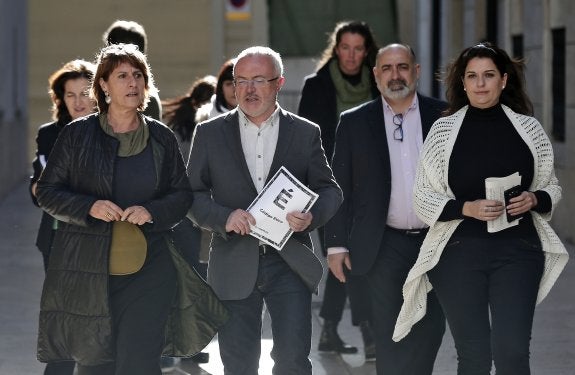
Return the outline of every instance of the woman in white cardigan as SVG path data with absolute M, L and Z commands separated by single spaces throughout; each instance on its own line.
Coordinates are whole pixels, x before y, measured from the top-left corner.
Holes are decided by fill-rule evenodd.
M 417 214 L 430 228 L 416 263 L 409 273 L 403 289 L 404 303 L 396 324 L 394 339 L 398 341 L 407 335 L 413 324 L 425 314 L 426 294 L 433 287 L 441 304 L 453 335 L 458 356 L 458 375 L 490 374 L 493 360 L 498 375 L 512 374 L 517 375 L 529 374 L 529 347 L 535 305 L 545 297 L 567 262 L 568 254 L 548 222 L 561 196 L 561 190 L 554 172 L 553 148 L 540 123 L 532 116 L 532 105 L 524 89 L 523 62 L 510 58 L 505 51 L 486 42 L 465 49 L 448 69 L 446 79 L 449 106 L 447 116 L 436 121 L 424 143 L 414 189 L 414 203 Z M 506 202 L 485 198 L 485 179 L 489 177 L 505 177 L 517 172 L 522 176 L 517 196 Z M 486 224 L 502 215 L 509 215 L 515 226 L 493 233 L 488 232 Z

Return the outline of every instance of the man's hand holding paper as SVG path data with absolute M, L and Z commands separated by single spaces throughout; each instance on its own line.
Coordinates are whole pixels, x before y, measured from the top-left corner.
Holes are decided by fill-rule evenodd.
M 301 232 L 307 229 L 311 223 L 313 218 L 311 212 L 292 212 L 285 215 L 290 228 L 292 230 L 295 232 Z

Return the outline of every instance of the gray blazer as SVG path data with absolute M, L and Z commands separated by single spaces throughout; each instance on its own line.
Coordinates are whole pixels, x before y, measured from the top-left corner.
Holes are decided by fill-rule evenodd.
M 246 209 L 258 194 L 250 175 L 241 144 L 237 109 L 226 114 L 198 125 L 194 134 L 188 167 L 188 172 L 194 195 L 194 201 L 189 213 L 190 218 L 198 225 L 213 232 L 208 269 L 208 282 L 221 300 L 234 300 L 246 298 L 253 290 L 257 276 L 259 257 L 258 245 L 259 240 L 249 235 L 244 236 L 225 232 L 226 221 L 231 212 L 239 208 Z M 320 195 L 311 210 L 314 219 L 306 232 L 295 233 L 279 254 L 302 279 L 312 292 L 316 292 L 323 270 L 321 264 L 313 252 L 309 232 L 325 224 L 336 212 L 342 201 L 342 193 L 334 178 L 321 145 L 319 126 L 282 109 L 280 113 L 278 142 L 268 177 L 272 177 L 281 166 L 285 167 L 297 178 Z

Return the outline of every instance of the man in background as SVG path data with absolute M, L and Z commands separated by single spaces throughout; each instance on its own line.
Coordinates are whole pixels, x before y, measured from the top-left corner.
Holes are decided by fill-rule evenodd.
M 103 35 L 103 41 L 105 45 L 124 43 L 128 43 L 137 45 L 140 51 L 146 54 L 147 52 L 147 35 L 143 26 L 135 21 L 117 20 L 110 25 Z M 150 92 L 150 100 L 144 114 L 157 120 L 162 122 L 162 108 L 160 99 L 157 91 Z

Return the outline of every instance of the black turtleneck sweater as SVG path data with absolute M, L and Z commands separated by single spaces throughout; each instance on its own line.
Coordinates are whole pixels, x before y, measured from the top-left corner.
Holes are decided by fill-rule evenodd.
M 521 176 L 521 191 L 527 191 L 532 182 L 534 171 L 534 160 L 531 151 L 514 127 L 500 105 L 485 109 L 481 109 L 470 106 L 464 118 L 449 160 L 449 185 L 456 198 L 448 203 L 439 218 L 440 222 L 456 219 L 465 219 L 456 231 L 455 235 L 472 236 L 499 236 L 504 237 L 520 235 L 535 235 L 536 233 L 529 212 L 520 220 L 519 225 L 500 232 L 488 233 L 486 222 L 463 216 L 462 211 L 464 202 L 485 199 L 485 179 L 489 177 L 505 177 L 518 171 Z M 551 208 L 551 201 L 548 193 L 537 191 L 538 206 L 534 208 L 537 212 L 548 212 Z

